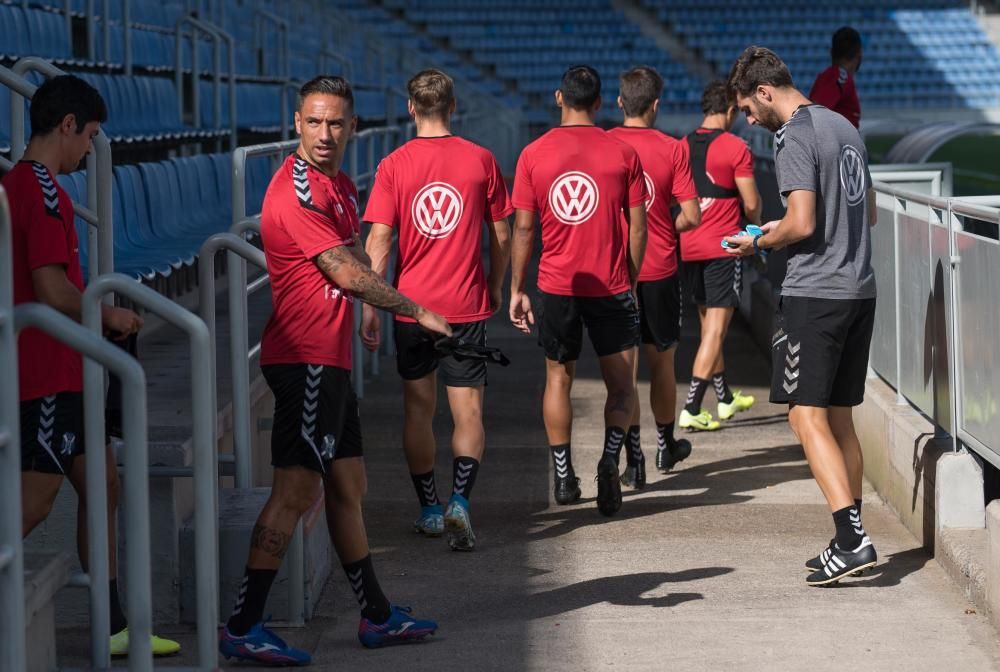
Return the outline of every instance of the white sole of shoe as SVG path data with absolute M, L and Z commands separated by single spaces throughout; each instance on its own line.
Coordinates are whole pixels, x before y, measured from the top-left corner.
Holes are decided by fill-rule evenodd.
M 877 563 L 877 561 L 872 562 L 867 564 L 853 570 L 851 573 L 837 577 L 833 577 L 819 582 L 807 582 L 807 585 L 816 587 L 821 586 L 826 586 L 835 584 L 846 578 L 861 576 L 867 570 L 874 567 Z

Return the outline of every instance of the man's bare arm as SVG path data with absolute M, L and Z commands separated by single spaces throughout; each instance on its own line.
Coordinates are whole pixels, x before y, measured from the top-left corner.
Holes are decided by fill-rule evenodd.
M 511 255 L 511 228 L 507 218 L 495 221 L 488 227 L 489 233 L 489 246 L 490 266 L 488 280 L 488 286 L 491 292 L 499 292 L 509 264 Z
M 644 203 L 624 210 L 623 211 L 629 224 L 628 262 L 631 281 L 633 285 L 638 281 L 646 246 L 647 234 L 646 212 Z
M 518 209 L 516 211 L 511 254 L 511 288 L 512 294 L 524 292 L 528 263 L 532 253 L 535 231 L 535 213 L 531 211 Z
M 385 224 L 373 222 L 366 241 L 365 250 L 370 261 L 370 266 L 375 273 L 384 278 L 388 268 L 393 236 L 392 228 Z
M 751 177 L 736 177 L 735 181 L 743 206 L 744 213 L 747 219 L 752 223 L 759 226 L 761 222 L 762 203 L 756 183 L 755 178 Z
M 675 229 L 679 232 L 689 231 L 699 226 L 701 222 L 701 212 L 698 198 L 683 201 L 679 203 L 680 209 L 681 210 L 675 222 Z
M 322 253 L 316 257 L 316 263 L 325 275 L 338 286 L 350 291 L 354 296 L 371 305 L 403 316 L 417 319 L 425 310 L 402 294 L 386 282 L 370 268 L 361 263 L 345 246 L 337 246 Z

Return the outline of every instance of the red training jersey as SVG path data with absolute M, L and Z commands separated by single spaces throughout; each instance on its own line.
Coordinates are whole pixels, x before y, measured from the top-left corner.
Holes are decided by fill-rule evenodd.
M 353 246 L 360 228 L 356 207 L 357 193 L 349 178 L 342 172 L 331 179 L 296 154 L 287 158 L 272 179 L 264 198 L 261 221 L 261 234 L 271 283 L 273 311 L 262 336 L 261 364 L 301 364 L 326 365 L 350 369 L 353 328 L 353 297 L 345 290 L 333 284 L 316 265 L 314 258 L 327 250 L 339 246 Z
M 818 75 L 809 94 L 810 100 L 840 114 L 850 121 L 855 127 L 859 127 L 861 114 L 860 103 L 853 75 L 841 66 L 832 65 Z
M 489 151 L 459 136 L 413 138 L 383 159 L 378 167 L 364 216 L 366 222 L 383 224 L 398 230 L 399 247 L 394 282 L 399 291 L 419 304 L 443 316 L 451 323 L 463 323 L 487 319 L 491 314 L 488 288 L 480 251 L 483 222 L 505 220 L 513 211 L 497 160 Z M 410 318 L 396 315 L 398 321 L 415 322 Z
M 631 286 L 627 262 L 628 229 L 621 210 L 642 204 L 647 198 L 642 166 L 635 149 L 596 126 L 563 126 L 552 129 L 526 147 L 521 153 L 516 170 L 512 201 L 515 208 L 539 213 L 541 227 L 542 251 L 538 276 L 538 287 L 544 292 L 557 295 L 588 297 L 610 296 L 629 290 Z
M 636 151 L 642 164 L 648 197 L 646 201 L 647 217 L 647 243 L 639 278 L 643 283 L 672 277 L 677 271 L 677 260 L 676 253 L 678 237 L 670 210 L 672 201 L 681 202 L 698 198 L 689 164 L 683 152 L 683 143 L 653 128 L 631 127 L 619 127 L 609 131 L 612 135 L 631 145 Z
M 13 283 L 14 305 L 39 301 L 33 285 L 32 271 L 44 266 L 57 265 L 64 267 L 69 282 L 82 292 L 84 287 L 79 258 L 79 246 L 71 198 L 58 184 L 44 164 L 33 161 L 21 161 L 1 180 L 10 204 L 12 231 Z M 40 330 L 32 328 L 23 330 L 18 336 L 18 358 L 19 400 L 26 401 L 61 393 L 82 391 L 82 360 L 79 354 Z
M 741 229 L 742 214 L 739 197 L 727 198 L 700 198 L 701 223 L 697 228 L 681 233 L 681 256 L 683 261 L 699 261 L 728 257 L 727 252 L 721 248 L 722 237 L 736 235 Z M 736 189 L 736 178 L 753 177 L 753 159 L 746 141 L 731 133 L 725 131 L 709 145 L 706 158 L 706 171 L 710 181 L 724 189 Z M 681 143 L 685 159 L 690 163 L 690 147 L 686 141 Z M 698 128 L 696 133 L 710 133 L 709 129 Z

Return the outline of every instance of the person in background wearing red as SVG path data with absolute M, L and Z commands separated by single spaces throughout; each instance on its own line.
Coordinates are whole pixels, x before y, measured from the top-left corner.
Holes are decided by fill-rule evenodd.
M 683 144 L 658 130 L 654 126 L 664 85 L 662 77 L 652 67 L 640 66 L 621 74 L 618 104 L 624 114 L 623 126 L 611 130 L 610 134 L 632 146 L 638 154 L 643 166 L 647 192 L 647 246 L 637 288 L 643 349 L 650 371 L 650 404 L 657 428 L 656 468 L 665 473 L 690 453 L 690 443 L 684 440 L 676 441 L 673 436 L 676 407 L 676 381 L 674 369 L 674 355 L 680 338 L 681 308 L 677 255 L 678 232 L 692 229 L 700 225 L 701 217 L 697 194 Z M 642 489 L 646 483 L 645 463 L 640 440 L 640 408 L 637 402 L 628 431 L 627 467 L 622 477 L 623 484 Z M 674 222 L 670 209 L 673 202 L 680 205 L 680 213 Z
M 745 141 L 730 132 L 736 116 L 736 108 L 723 81 L 713 81 L 706 86 L 701 101 L 705 117 L 700 127 L 687 136 L 686 148 L 692 174 L 700 199 L 702 222 L 698 228 L 681 234 L 681 249 L 684 274 L 682 284 L 698 309 L 701 327 L 700 344 L 693 364 L 691 385 L 677 424 L 682 428 L 700 431 L 715 431 L 720 425 L 701 404 L 709 384 L 714 387 L 718 400 L 718 416 L 721 421 L 752 407 L 754 397 L 730 390 L 725 374 L 723 345 L 733 313 L 740 303 L 742 288 L 742 259 L 730 257 L 721 247 L 721 239 L 741 231 L 743 218 L 760 225 L 761 203 L 753 172 L 753 158 Z
M 63 75 L 44 82 L 33 95 L 30 108 L 32 136 L 23 157 L 1 181 L 10 201 L 12 224 L 14 305 L 38 301 L 77 321 L 81 320 L 81 300 L 84 287 L 72 200 L 56 181 L 55 175 L 73 172 L 92 148 L 92 141 L 108 116 L 105 102 L 96 90 L 77 76 Z M 48 517 L 64 478 L 68 479 L 78 495 L 77 539 L 79 559 L 85 572 L 88 567 L 82 356 L 55 339 L 35 329 L 26 329 L 18 337 L 18 367 L 20 410 L 22 516 L 24 537 Z M 111 447 L 107 445 L 109 576 L 111 655 L 128 655 L 127 620 L 120 604 L 117 581 L 116 513 L 120 486 L 116 460 Z M 118 307 L 102 306 L 104 334 L 120 341 L 137 334 L 144 322 L 135 312 Z M 154 655 L 170 655 L 180 651 L 179 643 L 153 636 L 151 644 Z
M 542 250 L 538 271 L 540 306 L 539 342 L 546 356 L 546 382 L 543 400 L 543 416 L 555 470 L 554 494 L 557 504 L 571 504 L 582 495 L 573 469 L 570 448 L 572 421 L 571 390 L 582 345 L 585 326 L 597 356 L 608 395 L 604 410 L 605 434 L 602 456 L 597 467 L 597 507 L 604 516 L 611 516 L 621 508 L 620 454 L 635 408 L 635 358 L 640 336 L 638 311 L 634 294 L 646 245 L 646 190 L 641 161 L 633 148 L 594 125 L 601 102 L 601 80 L 595 68 L 581 64 L 566 70 L 554 98 L 561 111 L 561 124 L 524 148 L 517 164 L 512 200 L 516 214 L 512 253 L 510 316 L 513 325 L 528 334 L 536 318 L 525 286 L 529 259 L 533 251 L 536 212 L 540 220 Z
M 443 316 L 452 325 L 456 338 L 480 346 L 486 346 L 486 319 L 500 307 L 502 284 L 510 258 L 510 229 L 508 218 L 513 211 L 498 163 L 489 151 L 450 132 L 450 119 L 456 108 L 453 80 L 446 74 L 434 69 L 419 72 L 408 82 L 408 109 L 416 124 L 416 137 L 381 160 L 363 219 L 372 224 L 365 248 L 376 274 L 386 275 L 394 231 L 398 232 L 399 248 L 393 284 L 402 292 Z M 468 504 L 484 453 L 483 401 L 487 377 L 485 360 L 437 356 L 433 335 L 405 316 L 397 315 L 394 324 L 398 371 L 403 381 L 404 425 L 403 448 L 422 512 L 413 529 L 429 536 L 439 536 L 446 530 L 451 549 L 471 552 L 475 545 Z M 453 464 L 452 493 L 446 511 L 439 502 L 434 475 L 436 444 L 433 429 L 439 371 L 446 388 L 454 425 L 452 440 Z M 361 334 L 365 346 L 373 350 L 379 346 L 379 321 L 376 311 L 366 304 Z M 484 221 L 488 223 L 490 265 L 488 276 L 483 267 L 481 245 Z
M 860 34 L 854 28 L 843 26 L 835 32 L 832 39 L 831 54 L 832 64 L 817 76 L 808 97 L 812 101 L 838 113 L 848 119 L 855 128 L 859 128 L 861 114 L 860 103 L 855 84 L 855 77 L 861 65 L 863 57 L 863 48 Z

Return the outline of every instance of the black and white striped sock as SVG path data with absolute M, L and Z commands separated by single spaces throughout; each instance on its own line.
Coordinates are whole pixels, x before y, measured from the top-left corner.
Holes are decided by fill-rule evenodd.
M 717 397 L 719 401 L 728 404 L 733 402 L 733 395 L 728 385 L 724 371 L 721 371 L 713 375 L 713 384 Z
M 633 466 L 644 461 L 644 456 L 642 450 L 640 436 L 640 427 L 637 425 L 631 425 L 628 430 L 628 443 L 627 464 Z
M 440 504 L 436 488 L 434 473 L 433 469 L 425 474 L 415 474 L 411 473 L 411 478 L 419 500 L 422 507 Z
M 391 605 L 382 590 L 375 574 L 370 554 L 356 562 L 344 564 L 343 567 L 352 589 L 361 608 L 361 615 L 376 624 L 383 624 L 391 614 Z
M 475 483 L 480 463 L 479 461 L 470 457 L 462 456 L 454 459 L 453 464 L 453 494 L 461 495 L 467 500 L 471 498 L 471 493 Z
M 238 592 L 232 615 L 227 623 L 227 627 L 230 633 L 236 636 L 243 636 L 257 623 L 262 620 L 266 601 L 272 584 L 277 574 L 277 570 L 263 569 L 254 569 L 246 566 L 245 574 Z
M 620 463 L 620 455 L 625 437 L 625 430 L 619 427 L 613 426 L 608 426 L 606 430 L 603 456 L 609 456 L 615 461 L 616 465 Z
M 861 522 L 860 512 L 856 506 L 848 506 L 833 513 L 833 517 L 836 528 L 836 544 L 842 551 L 853 551 L 860 546 L 866 534 Z
M 674 422 L 664 424 L 657 422 L 657 448 L 659 452 L 665 450 L 674 443 Z
M 553 465 L 556 477 L 560 479 L 572 478 L 574 475 L 571 452 L 571 445 L 569 443 L 549 446 L 553 462 Z
M 696 377 L 692 377 L 690 386 L 686 401 L 685 408 L 691 415 L 696 415 L 700 414 L 704 395 L 709 381 Z

